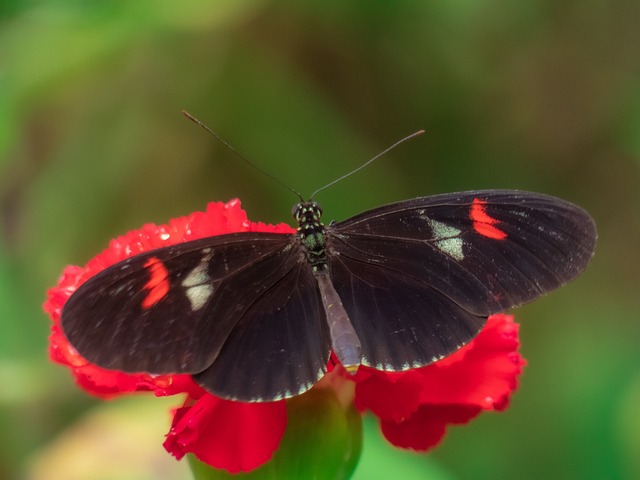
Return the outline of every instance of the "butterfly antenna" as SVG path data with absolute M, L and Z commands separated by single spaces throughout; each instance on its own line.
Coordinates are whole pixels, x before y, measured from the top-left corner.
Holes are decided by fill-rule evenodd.
M 246 158 L 227 142 L 202 122 L 183 109 L 182 113 L 186 118 L 198 125 L 204 129 L 233 152 L 236 156 L 256 170 L 295 194 L 299 198 L 301 202 L 305 202 L 301 194 L 278 179 L 269 173 L 257 166 Z
M 356 173 L 366 167 L 370 164 L 396 147 L 405 142 L 426 132 L 424 130 L 420 130 L 401 139 L 378 154 L 357 168 L 350 172 L 334 180 L 328 184 L 316 190 L 311 196 L 311 198 L 314 198 L 316 194 L 325 189 L 339 182 Z

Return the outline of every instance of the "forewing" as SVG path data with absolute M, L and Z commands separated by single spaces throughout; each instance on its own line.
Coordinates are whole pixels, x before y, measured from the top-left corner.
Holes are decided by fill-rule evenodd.
M 475 335 L 488 315 L 525 303 L 572 280 L 585 268 L 593 253 L 596 240 L 595 226 L 590 216 L 577 206 L 556 198 L 528 192 L 494 190 L 456 193 L 415 199 L 381 207 L 328 227 L 328 238 L 333 282 L 363 344 L 363 354 L 371 364 L 390 370 L 410 368 L 412 362 L 428 363 L 455 350 Z
M 84 283 L 66 302 L 62 315 L 62 328 L 70 343 L 89 361 L 105 368 L 133 372 L 172 373 L 197 373 L 209 367 L 246 308 L 243 302 L 251 304 L 285 276 L 291 268 L 292 236 L 263 233 L 238 233 L 201 239 L 151 251 L 127 259 L 104 270 Z M 237 291 L 220 288 L 231 280 Z

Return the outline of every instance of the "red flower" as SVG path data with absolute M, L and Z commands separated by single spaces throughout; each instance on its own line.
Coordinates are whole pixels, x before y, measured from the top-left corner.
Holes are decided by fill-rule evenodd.
M 205 392 L 194 403 L 189 397 L 186 405 L 176 411 L 170 431 L 164 444 L 165 448 L 179 459 L 189 452 L 194 452 L 199 459 L 217 468 L 223 468 L 233 473 L 241 471 L 249 471 L 268 461 L 277 449 L 285 432 L 286 424 L 286 407 L 284 401 L 265 403 L 249 403 L 235 402 L 218 398 Z
M 504 410 L 508 405 L 510 394 L 517 388 L 517 378 L 526 362 L 517 352 L 519 346 L 518 326 L 509 315 L 500 314 L 489 317 L 486 325 L 475 339 L 455 353 L 436 363 L 422 368 L 400 373 L 386 373 L 367 368 L 360 369 L 356 378 L 356 406 L 361 410 L 369 409 L 381 419 L 382 430 L 386 438 L 395 446 L 423 451 L 435 446 L 442 439 L 447 424 L 465 424 L 483 410 Z
M 237 199 L 226 203 L 210 203 L 205 211 L 172 220 L 166 225 L 148 224 L 111 241 L 108 248 L 88 262 L 85 267 L 70 266 L 65 269 L 56 287 L 49 290 L 44 308 L 53 321 L 49 351 L 51 359 L 70 368 L 79 386 L 92 394 L 106 398 L 137 391 L 152 391 L 159 396 L 187 393 L 187 397 L 183 407 L 176 409 L 171 429 L 164 444 L 166 449 L 179 458 L 189 451 L 210 465 L 233 472 L 252 470 L 268 461 L 277 449 L 286 429 L 286 401 L 251 404 L 222 400 L 204 391 L 187 375 L 128 374 L 104 369 L 85 361 L 68 342 L 60 328 L 60 315 L 65 302 L 83 282 L 105 268 L 133 255 L 156 248 L 209 236 L 242 231 L 260 231 L 289 234 L 296 231 L 284 223 L 275 226 L 249 222 Z M 444 434 L 446 425 L 465 423 L 483 410 L 503 410 L 506 406 L 524 362 L 518 353 L 518 327 L 510 316 L 494 315 L 476 339 L 456 353 L 434 365 L 402 373 L 385 373 L 362 367 L 354 377 L 347 375 L 342 368 L 335 368 L 328 376 L 342 376 L 342 380 L 321 382 L 325 386 L 340 389 L 346 379 L 356 382 L 355 403 L 360 410 L 370 410 L 380 418 L 383 432 L 391 443 L 400 447 L 425 450 L 437 444 Z

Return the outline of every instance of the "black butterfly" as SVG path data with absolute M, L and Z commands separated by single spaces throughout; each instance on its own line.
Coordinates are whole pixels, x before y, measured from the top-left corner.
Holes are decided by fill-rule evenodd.
M 82 356 L 101 367 L 129 372 L 190 373 L 198 384 L 219 397 L 248 402 L 273 401 L 304 393 L 325 374 L 332 350 L 347 370 L 354 372 L 360 364 L 386 371 L 401 371 L 427 365 L 452 353 L 478 334 L 489 315 L 526 303 L 571 281 L 583 271 L 593 255 L 597 236 L 594 220 L 583 209 L 552 196 L 511 190 L 484 190 L 423 197 L 378 207 L 341 222 L 322 226 L 320 206 L 312 201 L 299 203 L 293 210 L 299 226 L 296 234 L 238 233 L 205 238 L 146 252 L 115 264 L 89 279 L 68 299 L 62 314 L 62 327 L 67 338 Z

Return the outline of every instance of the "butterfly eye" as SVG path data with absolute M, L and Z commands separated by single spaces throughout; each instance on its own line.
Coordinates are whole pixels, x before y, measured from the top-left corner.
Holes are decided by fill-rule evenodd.
M 302 209 L 302 205 L 301 203 L 297 203 L 292 209 L 292 214 L 293 218 L 297 221 L 299 221 L 300 213 Z

